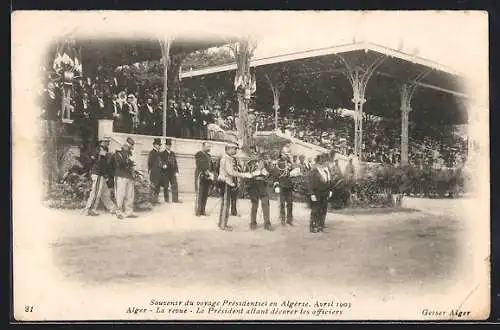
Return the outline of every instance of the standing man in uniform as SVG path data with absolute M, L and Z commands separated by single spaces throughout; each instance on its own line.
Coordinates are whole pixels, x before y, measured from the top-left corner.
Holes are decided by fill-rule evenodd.
M 132 151 L 135 143 L 132 138 L 128 137 L 123 145 L 121 150 L 117 150 L 113 156 L 113 163 L 115 182 L 115 196 L 117 207 L 116 215 L 119 219 L 128 218 L 136 218 L 138 215 L 133 214 L 134 202 L 134 170 L 135 164 L 132 158 Z
M 293 190 L 294 186 L 293 177 L 297 176 L 300 172 L 296 164 L 293 164 L 289 147 L 283 147 L 277 163 L 276 175 L 278 181 L 274 183 L 275 188 L 279 186 L 280 201 L 280 216 L 281 224 L 293 226 Z
M 196 165 L 195 176 L 195 189 L 196 193 L 195 210 L 195 216 L 206 216 L 205 209 L 208 197 L 210 186 L 214 179 L 214 177 L 212 165 L 212 161 L 210 153 L 210 144 L 207 142 L 203 142 L 202 146 L 202 150 L 195 154 Z
M 161 146 L 161 141 L 159 138 L 155 138 L 153 142 L 153 148 L 150 152 L 148 156 L 148 171 L 151 185 L 152 189 L 152 201 L 151 201 L 153 205 L 158 203 L 158 198 L 161 187 L 163 187 L 164 197 L 166 202 L 168 199 L 168 194 L 166 178 L 165 174 L 163 170 L 163 162 L 161 158 L 161 154 L 162 154 L 160 150 Z
M 328 210 L 328 200 L 332 197 L 331 186 L 331 174 L 328 167 L 328 154 L 321 154 L 317 156 L 316 161 L 317 166 L 310 172 L 309 179 L 309 191 L 311 212 L 310 219 L 310 232 L 315 233 L 324 231 L 326 215 Z
M 165 149 L 162 153 L 161 158 L 163 163 L 162 167 L 164 172 L 166 182 L 164 187 L 165 195 L 165 201 L 169 203 L 169 194 L 165 187 L 168 187 L 169 183 L 172 191 L 172 201 L 175 203 L 182 203 L 178 198 L 178 189 L 177 176 L 179 172 L 175 153 L 171 149 L 172 143 L 172 139 L 166 139 L 165 144 Z
M 235 179 L 240 178 L 251 178 L 251 174 L 238 171 L 235 166 L 235 161 L 234 161 L 238 146 L 235 142 L 229 142 L 225 148 L 225 154 L 221 157 L 220 164 L 219 175 L 218 179 L 222 184 L 222 199 L 218 226 L 221 230 L 230 231 L 233 229 L 226 223 L 228 222 L 231 197 L 230 196 L 230 191 L 235 185 Z
M 263 213 L 264 225 L 265 230 L 273 231 L 270 220 L 269 186 L 268 176 L 269 178 L 269 172 L 263 159 L 259 159 L 255 170 L 252 174 L 252 178 L 248 180 L 248 191 L 251 201 L 251 216 L 250 229 L 254 231 L 257 227 L 257 221 L 256 221 L 259 202 L 260 200 Z
M 111 199 L 110 192 L 107 182 L 108 177 L 112 173 L 109 173 L 109 166 L 112 156 L 109 152 L 109 147 L 110 137 L 105 137 L 99 141 L 99 146 L 96 154 L 91 156 L 92 163 L 91 168 L 92 188 L 86 205 L 85 212 L 86 216 L 95 216 L 99 215 L 96 211 L 101 200 L 102 200 L 107 210 L 111 213 L 115 213 L 116 206 Z
M 231 216 L 237 216 L 239 215 L 237 209 L 237 203 L 238 195 L 240 191 L 240 180 L 237 178 L 234 179 L 235 184 L 230 191 L 230 212 Z M 233 165 L 236 170 L 242 173 L 242 169 L 238 162 L 237 158 L 233 158 Z

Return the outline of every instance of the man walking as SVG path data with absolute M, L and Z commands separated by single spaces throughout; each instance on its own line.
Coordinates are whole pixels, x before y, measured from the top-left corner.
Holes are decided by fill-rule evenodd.
M 221 230 L 230 231 L 233 229 L 227 224 L 229 216 L 230 200 L 231 200 L 230 191 L 235 185 L 235 180 L 238 178 L 251 178 L 251 173 L 244 173 L 240 172 L 236 169 L 234 161 L 238 146 L 235 142 L 229 142 L 225 148 L 225 152 L 220 161 L 219 177 L 218 178 L 222 185 L 222 200 L 220 210 L 219 221 L 218 226 Z
M 112 174 L 108 172 L 112 156 L 109 152 L 109 144 L 110 140 L 109 137 L 105 137 L 99 141 L 99 146 L 96 154 L 91 156 L 92 162 L 91 168 L 92 188 L 86 205 L 85 212 L 86 216 L 95 216 L 99 215 L 96 211 L 101 200 L 102 200 L 107 210 L 111 213 L 115 213 L 116 206 L 111 199 L 110 195 L 110 191 L 107 184 L 108 175 Z
M 202 150 L 195 154 L 196 165 L 195 176 L 195 189 L 196 193 L 195 208 L 195 216 L 202 216 L 206 215 L 205 210 L 206 205 L 208 197 L 209 190 L 214 178 L 211 155 L 210 154 L 210 144 L 207 142 L 203 142 L 202 146 Z
M 158 198 L 161 187 L 163 187 L 163 191 L 165 200 L 168 200 L 168 194 L 166 178 L 162 168 L 163 163 L 161 157 L 161 141 L 159 138 L 155 138 L 153 142 L 153 148 L 150 152 L 148 156 L 148 171 L 150 180 L 150 184 L 152 189 L 152 204 L 154 205 L 158 203 Z
M 170 184 L 172 192 L 172 201 L 175 203 L 182 203 L 178 198 L 178 185 L 177 180 L 178 170 L 178 166 L 175 153 L 171 149 L 172 143 L 172 139 L 166 139 L 165 145 L 165 149 L 161 155 L 162 165 L 162 169 L 165 176 L 165 183 L 164 188 L 165 194 L 165 201 L 169 203 L 169 194 L 167 189 L 165 189 Z
M 116 151 L 113 157 L 113 163 L 115 182 L 115 196 L 117 207 L 116 215 L 119 219 L 123 219 L 124 217 L 131 218 L 138 217 L 133 213 L 134 203 L 134 170 L 135 164 L 131 158 L 133 147 L 135 143 L 132 138 L 128 137 L 123 145 L 121 150 Z

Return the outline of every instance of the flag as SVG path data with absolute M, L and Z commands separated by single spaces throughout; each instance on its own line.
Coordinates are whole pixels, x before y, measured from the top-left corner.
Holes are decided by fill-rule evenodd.
M 75 50 L 75 57 L 74 61 L 75 67 L 75 73 L 79 74 L 77 75 L 82 75 L 83 73 L 83 69 L 81 59 L 81 48 L 77 53 Z
M 53 68 L 56 73 L 58 73 L 60 72 L 62 68 L 61 67 L 62 58 L 61 54 L 58 49 L 56 52 L 55 58 L 53 64 Z
M 250 83 L 250 92 L 253 94 L 256 90 L 256 79 L 255 74 L 254 72 L 251 76 Z

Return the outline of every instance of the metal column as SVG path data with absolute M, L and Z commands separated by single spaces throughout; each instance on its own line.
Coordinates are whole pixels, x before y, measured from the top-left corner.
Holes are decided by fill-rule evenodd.
M 354 104 L 354 119 L 355 123 L 354 148 L 354 156 L 360 161 L 362 161 L 362 152 L 363 120 L 363 106 L 366 101 L 365 96 L 367 84 L 375 71 L 378 67 L 387 57 L 385 54 L 379 57 L 364 70 L 360 67 L 352 68 L 350 64 L 346 61 L 342 55 L 337 54 L 337 55 L 345 65 L 346 69 L 345 74 L 351 84 L 353 91 L 353 96 L 352 101 Z

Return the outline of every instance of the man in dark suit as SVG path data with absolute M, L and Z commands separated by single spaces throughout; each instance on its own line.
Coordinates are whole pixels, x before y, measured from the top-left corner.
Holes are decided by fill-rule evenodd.
M 172 139 L 166 139 L 165 146 L 165 150 L 162 152 L 161 157 L 163 163 L 162 165 L 162 169 L 166 177 L 165 180 L 166 180 L 165 187 L 167 187 L 169 183 L 172 191 L 172 201 L 175 203 L 182 203 L 178 198 L 178 187 L 177 180 L 178 170 L 178 166 L 175 153 L 171 149 L 172 143 Z M 168 190 L 166 190 L 165 201 L 169 202 Z
M 196 165 L 195 176 L 195 189 L 196 193 L 195 212 L 196 216 L 206 215 L 205 210 L 206 205 L 210 186 L 214 180 L 214 175 L 212 165 L 212 161 L 210 153 L 210 144 L 207 142 L 203 142 L 202 146 L 202 150 L 195 154 Z
M 332 197 L 331 186 L 331 174 L 328 165 L 328 154 L 322 154 L 317 156 L 316 161 L 317 166 L 310 172 L 309 179 L 309 192 L 311 212 L 310 219 L 310 232 L 315 233 L 324 231 L 325 221 L 328 208 L 328 200 Z
M 146 103 L 142 106 L 140 110 L 141 120 L 141 132 L 144 134 L 151 135 L 155 135 L 154 129 L 155 117 L 156 116 L 154 107 L 153 106 L 153 101 L 151 96 L 147 96 Z
M 168 193 L 166 177 L 162 169 L 163 163 L 161 159 L 161 154 L 162 154 L 160 150 L 161 146 L 161 141 L 159 138 L 155 138 L 153 142 L 153 148 L 150 152 L 148 156 L 148 171 L 151 185 L 152 189 L 152 203 L 153 205 L 158 203 L 158 197 L 161 186 L 163 188 L 165 201 L 169 200 L 168 199 Z

